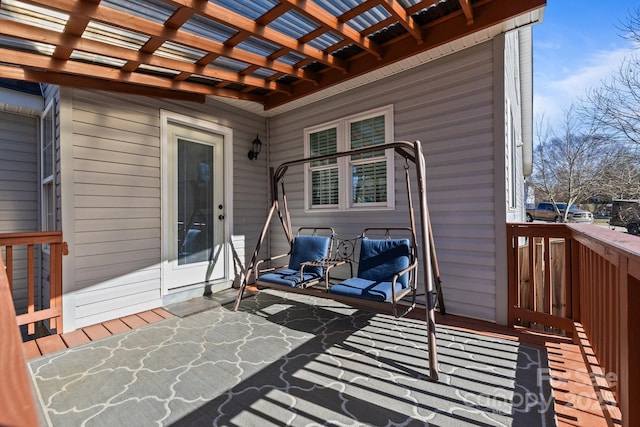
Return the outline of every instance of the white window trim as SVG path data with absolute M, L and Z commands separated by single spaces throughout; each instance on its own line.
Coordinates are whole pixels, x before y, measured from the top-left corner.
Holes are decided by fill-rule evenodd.
M 304 202 L 305 212 L 331 212 L 340 211 L 391 210 L 395 209 L 395 180 L 394 153 L 392 149 L 387 149 L 385 153 L 387 184 L 387 201 L 376 203 L 360 203 L 352 204 L 353 197 L 352 192 L 351 166 L 363 163 L 370 163 L 371 159 L 358 160 L 352 161 L 348 155 L 337 159 L 339 194 L 338 205 L 322 206 L 312 206 L 311 198 L 312 188 L 310 164 L 306 163 L 304 167 Z M 336 128 L 337 152 L 349 151 L 348 130 L 350 123 L 382 115 L 385 117 L 385 143 L 394 142 L 394 118 L 393 105 L 389 105 L 355 114 L 339 119 L 310 127 L 304 129 L 304 157 L 310 157 L 310 134 L 332 128 Z
M 40 229 L 43 231 L 54 231 L 57 223 L 56 211 L 55 186 L 56 164 L 56 131 L 54 108 L 54 101 L 51 100 L 40 115 L 39 126 L 40 135 L 38 147 L 39 155 L 39 174 L 38 178 L 40 183 L 39 189 L 40 209 Z M 46 129 L 45 128 L 45 118 L 51 113 L 51 121 L 50 126 L 52 150 L 51 157 L 52 166 L 52 171 L 45 171 L 45 153 L 44 155 Z M 49 206 L 46 191 L 47 187 L 51 187 L 53 200 L 53 212 L 51 212 L 53 225 L 54 230 L 50 230 L 48 226 L 49 220 L 49 213 L 47 210 Z M 49 253 L 49 245 L 46 244 L 41 246 L 44 253 Z M 52 172 L 49 174 L 45 173 Z
M 516 163 L 517 155 L 517 138 L 515 130 L 514 115 L 511 107 L 511 103 L 509 99 L 507 99 L 505 105 L 505 143 L 506 154 L 505 158 L 506 162 L 506 166 L 507 208 L 511 211 L 515 211 L 517 206 L 517 193 L 516 189 L 517 171 Z

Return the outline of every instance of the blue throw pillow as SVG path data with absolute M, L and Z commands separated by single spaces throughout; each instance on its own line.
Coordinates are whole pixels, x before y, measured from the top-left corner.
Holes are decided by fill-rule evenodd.
M 361 243 L 361 248 L 359 261 L 358 276 L 360 278 L 379 282 L 384 281 L 391 281 L 393 275 L 410 266 L 410 244 L 409 239 L 372 239 L 364 238 Z M 408 274 L 404 274 L 397 280 L 405 289 L 408 285 Z
M 289 263 L 289 268 L 293 270 L 300 270 L 300 263 L 321 258 L 326 258 L 328 255 L 330 241 L 330 237 L 316 236 L 296 236 L 293 241 L 292 250 Z M 321 275 L 323 270 L 319 267 L 307 267 L 304 271 L 312 274 Z

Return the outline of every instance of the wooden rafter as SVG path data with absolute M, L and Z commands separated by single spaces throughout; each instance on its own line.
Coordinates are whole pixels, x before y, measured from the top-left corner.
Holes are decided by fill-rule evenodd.
M 196 2 L 189 0 L 167 0 L 167 2 L 178 6 L 193 7 L 196 12 L 209 19 L 223 23 L 240 31 L 247 31 L 262 39 L 298 52 L 303 55 L 314 59 L 319 62 L 345 72 L 348 66 L 344 61 L 316 49 L 306 44 L 301 44 L 296 40 L 267 26 L 261 25 L 250 19 L 208 1 L 204 2 Z M 220 20 L 222 16 L 225 20 Z
M 229 97 L 261 103 L 267 109 L 286 103 L 500 23 L 545 6 L 547 0 L 420 0 L 407 7 L 401 0 L 377 0 L 363 1 L 349 9 L 346 2 L 337 2 L 330 8 L 316 0 L 275 0 L 270 8 L 261 2 L 237 3 L 243 7 L 236 8 L 208 0 L 118 0 L 123 8 L 109 7 L 115 3 L 97 0 L 22 0 L 16 4 L 0 0 L 0 9 L 12 9 L 0 21 L 0 77 L 196 101 L 201 103 L 207 95 Z M 311 25 L 296 29 L 296 19 L 303 19 Z M 165 3 L 156 14 L 158 2 Z M 43 9 L 30 10 L 31 5 Z
M 263 15 L 256 19 L 256 23 L 262 26 L 265 26 L 274 21 L 278 18 L 284 14 L 289 10 L 290 10 L 289 6 L 285 3 L 279 3 L 272 8 L 268 11 L 263 14 Z
M 517 2 L 510 0 L 491 0 L 480 3 L 476 8 L 476 18 L 473 25 L 467 25 L 465 15 L 459 11 L 450 18 L 437 20 L 423 27 L 423 32 L 430 35 L 421 45 L 415 39 L 408 37 L 403 37 L 393 44 L 393 49 L 389 48 L 383 60 L 379 61 L 369 56 L 358 56 L 357 60 L 353 61 L 349 76 L 355 77 L 416 54 L 466 36 L 480 29 L 488 28 L 498 22 L 503 22 L 523 9 L 529 11 L 544 5 L 546 0 L 521 0 Z M 281 105 L 299 97 L 300 93 L 306 93 L 313 90 L 306 81 L 293 86 L 293 94 L 285 98 L 279 94 L 274 94 L 268 98 L 267 108 L 272 108 Z M 323 74 L 323 82 L 328 85 L 342 81 L 343 77 L 333 69 Z
M 40 71 L 26 68 L 22 68 L 11 66 L 0 65 L 0 78 L 28 81 L 40 83 L 46 83 L 58 85 L 89 89 L 96 89 L 96 77 L 74 76 L 51 72 Z M 158 97 L 201 103 L 204 103 L 206 98 L 204 94 L 200 94 L 175 90 L 166 90 L 151 86 L 142 86 L 110 81 L 100 81 L 100 88 L 104 90 L 135 95 Z
M 86 16 L 95 21 L 160 39 L 167 40 L 192 48 L 202 50 L 231 58 L 246 63 L 259 65 L 264 68 L 271 69 L 305 80 L 317 80 L 318 76 L 312 73 L 289 66 L 282 63 L 266 60 L 262 57 L 248 52 L 231 48 L 206 38 L 168 28 L 163 25 L 113 9 L 102 6 L 96 7 L 90 7 L 82 2 L 78 2 L 74 0 L 28 0 L 28 3 L 35 4 L 72 15 L 78 14 Z
M 186 8 L 178 8 L 170 18 L 163 24 L 170 29 L 177 29 L 185 23 L 193 14 L 193 10 Z M 161 47 L 165 40 L 166 39 L 156 36 L 152 36 L 145 44 L 145 45 L 141 47 L 140 52 L 147 54 L 151 54 Z M 133 72 L 142 63 L 135 61 L 129 61 L 122 67 L 122 71 Z M 182 72 L 179 74 L 181 80 L 188 78 L 188 73 Z
M 472 6 L 470 0 L 459 0 L 460 5 L 467 20 L 467 25 L 471 25 L 474 23 L 474 19 Z
M 409 34 L 421 43 L 423 39 L 421 30 L 407 11 L 397 0 L 380 0 L 380 4 L 390 13 L 395 20 L 406 29 Z
M 81 37 L 86 28 L 90 21 L 89 19 L 82 17 L 77 17 L 73 16 L 67 23 L 64 30 L 64 33 L 73 36 L 77 37 Z M 53 58 L 65 60 L 69 59 L 74 49 L 66 48 L 61 46 L 57 46 L 53 54 Z
M 145 64 L 166 69 L 170 69 L 191 75 L 196 74 L 223 81 L 238 82 L 256 87 L 287 93 L 291 93 L 291 88 L 286 85 L 267 82 L 262 79 L 246 76 L 239 80 L 236 73 L 211 68 L 146 53 L 108 44 L 101 42 L 63 34 L 41 28 L 35 29 L 30 26 L 10 21 L 0 18 L 0 35 L 9 36 L 26 40 L 42 42 L 56 46 L 66 50 L 77 50 L 98 55 L 127 61 L 127 63 Z M 123 69 L 124 73 L 130 70 Z
M 427 8 L 439 2 L 441 0 L 423 0 L 407 8 L 407 12 L 411 15 L 418 12 L 419 11 Z
M 281 0 L 282 3 L 286 3 L 293 9 L 316 22 L 327 32 L 334 32 L 346 40 L 359 46 L 366 51 L 372 54 L 378 58 L 382 58 L 383 54 L 381 47 L 346 24 L 320 7 L 307 0 Z
M 394 21 L 392 17 L 379 21 L 377 24 L 371 26 L 365 30 L 363 31 L 363 35 L 367 35 L 367 36 L 375 33 L 387 27 L 393 25 Z
M 191 82 L 182 82 L 147 74 L 127 73 L 117 69 L 99 65 L 59 60 L 52 60 L 44 56 L 25 52 L 14 52 L 0 48 L 0 57 L 5 57 L 4 62 L 31 69 L 63 74 L 71 74 L 87 78 L 99 76 L 99 80 L 127 83 L 160 88 L 166 90 L 174 90 L 194 93 L 204 95 L 212 95 L 225 96 L 225 92 L 221 92 L 210 86 Z M 258 101 L 262 101 L 261 97 L 255 96 L 249 96 L 244 98 Z M 231 92 L 227 96 L 238 98 L 236 93 Z
M 346 22 L 352 19 L 370 9 L 372 5 L 365 2 L 361 3 L 353 8 L 343 13 L 342 15 L 338 16 L 339 22 Z

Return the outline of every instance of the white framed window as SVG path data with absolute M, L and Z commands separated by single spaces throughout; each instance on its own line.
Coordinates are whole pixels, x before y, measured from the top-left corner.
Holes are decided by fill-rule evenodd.
M 46 108 L 41 117 L 40 126 L 41 133 L 40 144 L 40 171 L 41 193 L 41 231 L 52 231 L 56 229 L 56 222 L 55 209 L 56 205 L 55 188 L 55 127 L 53 101 Z
M 305 209 L 310 210 L 381 209 L 390 209 L 394 207 L 394 177 L 393 150 L 382 150 L 372 152 L 313 162 L 305 166 Z M 312 157 L 379 145 L 393 141 L 393 105 L 383 107 L 304 129 L 305 144 L 305 157 Z

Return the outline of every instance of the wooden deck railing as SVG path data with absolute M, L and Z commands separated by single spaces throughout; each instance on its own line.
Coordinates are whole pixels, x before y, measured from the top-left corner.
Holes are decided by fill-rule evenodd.
M 6 261 L 6 274 L 8 281 L 9 290 L 13 296 L 14 274 L 16 270 L 14 263 L 14 248 L 18 246 L 26 246 L 26 252 L 27 262 L 26 266 L 27 302 L 27 312 L 17 316 L 17 325 L 28 325 L 28 334 L 34 334 L 36 322 L 49 320 L 49 329 L 57 329 L 62 323 L 62 256 L 67 253 L 67 248 L 60 231 L 36 232 L 0 234 L 0 247 L 5 247 Z M 42 259 L 48 259 L 49 263 L 48 267 L 49 295 L 48 302 L 41 308 L 37 309 L 35 300 L 36 290 L 36 269 L 35 248 L 39 245 L 41 249 Z M 48 250 L 44 251 L 45 246 Z
M 0 389 L 0 426 L 38 426 L 39 422 L 34 399 L 31 390 L 21 338 L 16 320 L 9 282 L 2 257 L 0 255 L 0 378 L 2 378 L 2 385 Z
M 640 425 L 640 406 L 633 403 L 632 398 L 640 393 L 640 330 L 640 237 L 597 226 L 580 226 L 568 224 L 543 224 L 519 223 L 507 225 L 509 248 L 509 321 L 511 325 L 519 324 L 532 327 L 542 327 L 564 330 L 578 342 L 583 331 L 588 339 L 588 343 L 597 359 L 600 374 L 593 378 L 594 382 L 606 380 L 606 388 L 610 389 L 615 397 L 625 426 Z M 602 404 L 608 405 L 604 396 Z

